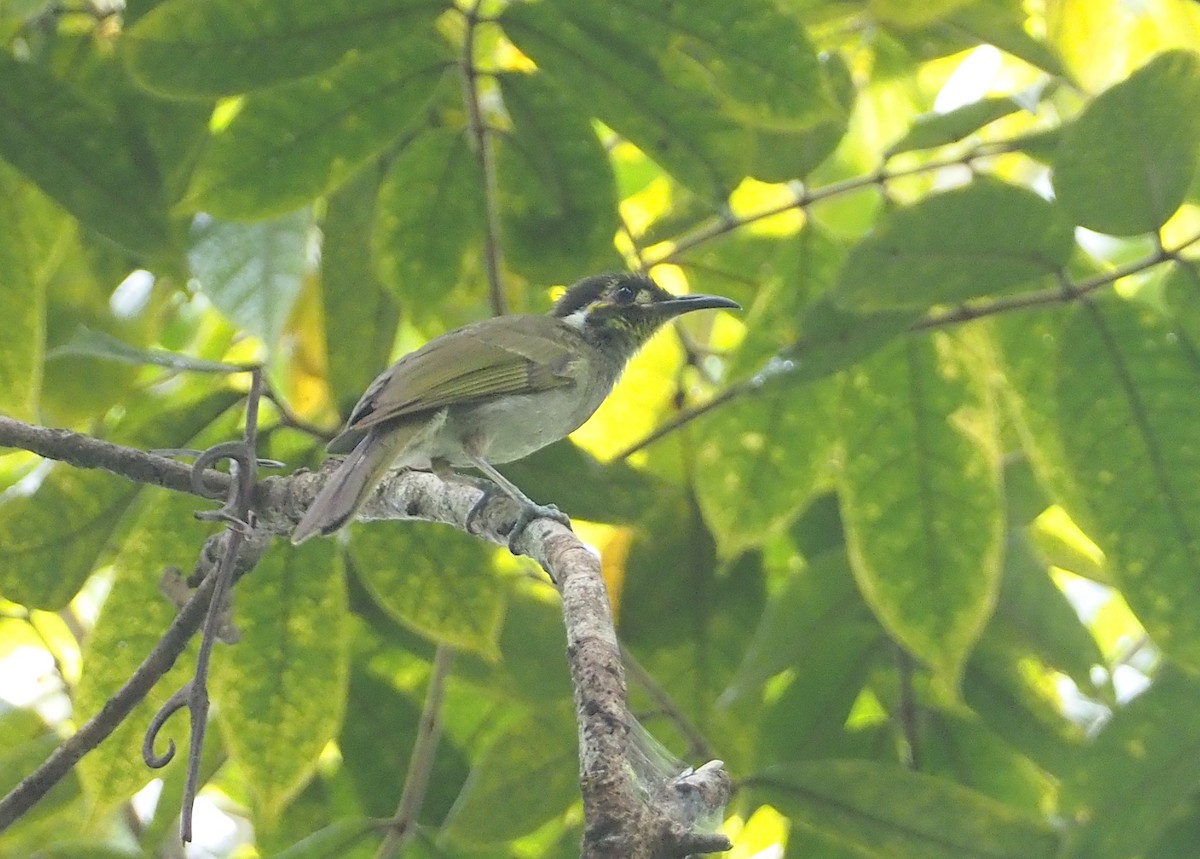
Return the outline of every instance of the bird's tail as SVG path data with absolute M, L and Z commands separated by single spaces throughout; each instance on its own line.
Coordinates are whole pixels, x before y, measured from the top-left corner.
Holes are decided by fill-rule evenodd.
M 293 532 L 290 542 L 299 544 L 317 534 L 328 535 L 338 530 L 352 520 L 354 516 L 394 461 L 402 444 L 395 433 L 377 433 L 373 430 L 350 452 L 325 483 Z

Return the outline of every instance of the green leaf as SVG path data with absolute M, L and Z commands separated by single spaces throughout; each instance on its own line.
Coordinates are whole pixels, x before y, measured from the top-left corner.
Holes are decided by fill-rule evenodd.
M 825 378 L 855 364 L 872 355 L 909 329 L 922 316 L 919 310 L 889 310 L 865 313 L 850 311 L 839 306 L 833 292 L 824 292 L 804 307 L 800 314 L 800 333 L 795 342 L 782 352 L 781 363 L 769 364 L 766 370 L 768 376 L 774 368 L 795 377 L 795 381 Z
M 991 732 L 972 715 L 959 713 L 947 713 L 933 708 L 923 713 L 921 721 L 920 756 L 922 771 L 975 790 L 988 797 L 1040 819 L 1053 792 L 1054 783 L 1031 761 Z
M 1035 817 L 952 783 L 895 766 L 855 760 L 828 760 L 783 765 L 771 768 L 752 779 L 756 790 L 790 816 L 793 825 L 819 834 L 873 859 L 1033 859 L 1051 859 L 1055 854 L 1057 840 L 1053 832 Z
M 802 129 L 794 130 L 758 129 L 754 159 L 750 169 L 750 175 L 764 182 L 786 182 L 807 176 L 833 154 L 846 135 L 857 92 L 850 69 L 841 54 L 831 52 L 820 56 L 820 64 L 825 86 L 830 92 L 837 109 L 830 111 L 828 117 Z
M 53 358 L 67 355 L 92 357 L 136 365 L 162 366 L 170 369 L 208 373 L 222 373 L 245 372 L 246 366 L 208 360 L 162 349 L 147 349 L 134 347 L 108 334 L 81 326 L 69 340 L 51 350 L 46 357 Z
M 439 0 L 357 0 L 353 3 L 312 3 L 302 0 L 171 0 L 145 15 L 125 35 L 124 44 L 130 68 L 144 86 L 170 95 L 215 96 L 235 94 L 310 75 L 371 48 L 395 44 L 415 33 L 429 36 L 433 20 L 448 6 Z
M 21 709 L 10 709 L 6 701 L 0 713 L 0 795 L 8 795 L 29 774 L 43 763 L 63 740 L 32 711 Z M 79 783 L 74 773 L 68 773 L 66 778 L 59 782 L 32 808 L 27 811 L 6 835 L 6 839 L 13 839 L 23 824 L 30 824 L 48 818 L 67 807 L 79 794 Z
M 405 309 L 419 310 L 424 305 L 437 303 L 457 283 L 468 249 L 480 243 L 484 230 L 483 178 L 476 158 L 461 130 L 433 129 L 421 133 L 399 153 L 384 180 L 377 199 L 377 216 L 372 239 L 377 276 L 396 293 Z
M 1195 429 L 1200 423 L 1200 403 L 1188 394 L 1200 384 L 1198 345 L 1133 304 L 1116 300 L 1086 304 L 1075 309 L 1065 324 L 1058 363 L 1058 409 L 1068 466 L 1088 506 L 1076 514 L 1088 535 L 1104 550 L 1123 595 L 1159 647 L 1187 666 L 1200 667 L 1200 517 L 1200 485 L 1191 477 L 1200 471 L 1200 447 L 1195 444 Z
M 676 31 L 676 21 L 661 18 L 670 10 L 650 0 L 623 0 L 618 4 L 577 3 L 566 0 L 545 0 L 539 3 L 510 4 L 500 19 L 511 40 L 586 109 L 650 156 L 675 178 L 695 192 L 710 198 L 723 198 L 744 176 L 752 155 L 752 131 L 734 124 L 704 88 L 663 84 L 669 76 L 664 66 Z M 678 14 L 700 17 L 707 11 L 691 7 L 678 9 Z M 689 33 L 684 28 L 678 35 L 682 47 L 686 45 Z
M 811 658 L 809 654 L 820 642 L 853 631 L 858 634 L 870 628 L 873 637 L 878 636 L 878 630 L 856 587 L 845 552 L 833 550 L 824 553 L 803 569 L 790 575 L 780 591 L 769 598 L 758 625 L 732 681 L 721 697 L 722 704 L 728 705 L 757 690 L 773 676 L 793 665 L 801 672 L 822 670 L 820 662 Z
M 380 830 L 380 823 L 374 818 L 354 818 L 336 821 L 297 842 L 290 847 L 272 855 L 272 859 L 338 859 L 347 855 L 349 849 L 365 842 L 371 834 Z
M 571 282 L 584 272 L 622 267 L 612 243 L 618 227 L 615 177 L 608 156 L 592 128 L 589 118 L 540 75 L 506 74 L 499 79 L 505 107 L 514 127 L 510 133 L 500 137 L 497 152 L 500 209 L 506 260 L 527 279 L 543 283 Z
M 340 415 L 348 417 L 362 392 L 388 362 L 399 321 L 399 310 L 391 294 L 377 278 L 373 269 L 370 250 L 370 233 L 381 176 L 374 169 L 361 173 L 329 197 L 322 226 L 321 270 L 328 385 Z
M 46 193 L 89 228 L 136 254 L 149 255 L 165 249 L 169 243 L 165 200 L 155 170 L 142 162 L 128 144 L 128 132 L 121 123 L 39 66 L 15 60 L 7 52 L 0 52 L 0 114 L 7 118 L 0 126 L 0 156 L 24 173 Z
M 989 628 L 967 667 L 963 682 L 963 698 L 988 729 L 1047 772 L 1060 778 L 1075 760 L 1084 732 L 1063 714 L 1059 697 L 1054 690 L 1047 690 L 1040 678 L 1030 676 L 1030 657 L 1023 643 L 1014 644 L 996 640 Z
M 159 589 L 164 571 L 173 564 L 190 564 L 213 527 L 194 518 L 197 500 L 187 495 L 148 489 L 138 506 L 139 517 L 114 558 L 116 574 L 95 626 L 84 642 L 82 679 L 75 693 L 75 708 L 80 718 L 91 718 L 134 672 L 176 617 L 177 608 Z M 165 771 L 150 770 L 142 761 L 142 742 L 151 717 L 192 675 L 194 644 L 127 717 L 99 747 L 83 758 L 78 767 L 84 790 L 92 802 L 107 808 L 130 797 L 153 778 L 170 775 L 183 766 L 188 747 L 186 717 L 178 714 L 166 724 L 155 750 L 165 752 L 168 739 L 175 740 L 177 756 Z
M 1006 544 L 1004 567 L 994 618 L 995 632 L 1023 650 L 1037 655 L 1049 665 L 1071 677 L 1079 688 L 1086 690 L 1092 686 L 1091 669 L 1106 662 L 1094 638 L 1084 625 L 1065 595 L 1054 582 L 1047 564 L 1035 552 L 1023 528 L 1020 532 L 1010 531 Z
M 277 544 L 252 573 L 239 583 L 234 599 L 235 621 L 242 634 L 238 646 L 219 653 L 213 663 L 212 684 L 218 722 L 231 758 L 242 770 L 254 800 L 258 820 L 268 827 L 313 774 L 322 749 L 339 731 L 346 702 L 349 636 L 344 574 L 331 541 L 319 541 L 303 548 Z
M 505 611 L 507 586 L 493 567 L 493 548 L 472 537 L 447 528 L 408 522 L 378 522 L 354 527 L 351 556 L 363 582 L 379 605 L 404 625 L 433 641 L 492 658 L 498 655 L 497 644 Z
M 1057 198 L 1078 223 L 1096 231 L 1118 235 L 1132 235 L 1159 229 L 1181 205 L 1200 161 L 1200 54 L 1176 49 L 1159 55 L 1125 80 L 1096 97 L 1064 130 L 1054 161 L 1053 182 Z
M 227 318 L 241 329 L 260 338 L 270 348 L 274 347 L 289 317 L 313 262 L 311 244 L 314 238 L 312 212 L 306 209 L 267 222 L 246 224 L 207 220 L 197 226 L 188 258 L 191 269 L 200 289 Z
M 766 383 L 760 390 L 719 407 L 697 421 L 695 491 L 706 521 L 717 537 L 723 555 L 732 556 L 744 548 L 762 543 L 798 515 L 829 472 L 836 420 L 837 387 L 830 379 L 801 386 L 789 384 L 790 376 Z
M 929 197 L 909 207 L 893 210 L 850 252 L 836 286 L 835 299 L 849 310 L 870 311 L 927 307 L 940 303 L 962 302 L 982 296 L 1012 292 L 1058 272 L 1068 261 L 1074 248 L 1073 227 L 1055 205 L 1027 189 L 980 177 L 966 186 Z
M 483 755 L 473 769 L 446 826 L 446 833 L 452 840 L 467 844 L 485 844 L 506 841 L 526 834 L 564 811 L 579 797 L 576 740 L 570 717 L 564 710 L 553 710 L 519 720 L 515 727 L 499 738 Z
M 1003 528 L 999 454 L 992 402 L 971 351 L 979 345 L 937 333 L 897 344 L 849 371 L 843 392 L 842 427 L 845 451 L 839 482 L 843 517 L 854 574 L 867 601 L 894 638 L 934 669 L 944 686 L 955 688 L 967 656 L 991 614 L 999 584 Z
M 944 17 L 975 1 L 973 0 L 871 0 L 869 8 L 872 15 L 883 21 L 906 28 L 913 28 L 927 25 L 936 20 Z
M 343 762 L 342 774 L 349 783 L 363 813 L 379 819 L 393 816 L 408 775 L 410 759 L 417 742 L 425 742 L 427 726 L 421 722 L 421 706 L 390 683 L 364 671 L 351 670 L 347 710 L 352 716 L 347 719 L 338 738 L 338 746 Z M 440 825 L 451 808 L 468 775 L 469 765 L 461 750 L 447 736 L 443 736 L 437 747 L 428 788 L 420 809 L 419 822 L 432 826 Z M 419 683 L 415 687 L 424 695 L 426 685 Z M 443 718 L 452 718 L 443 712 Z
M 532 498 L 554 503 L 573 517 L 597 522 L 632 523 L 640 520 L 645 510 L 654 504 L 664 490 L 663 484 L 645 471 L 621 461 L 602 463 L 569 440 L 563 440 L 546 447 L 523 459 L 505 465 L 502 472 Z
M 120 531 L 118 527 L 138 492 L 138 486 L 122 478 L 102 472 L 81 470 L 61 464 L 55 466 L 31 495 L 12 497 L 0 502 L 0 595 L 27 606 L 55 610 L 64 606 L 75 595 Z M 128 401 L 128 419 L 116 428 L 112 441 L 146 449 L 183 447 L 231 406 L 237 395 L 223 391 L 190 403 L 180 401 L 170 413 L 160 413 L 161 404 L 150 397 Z
M 383 51 L 351 55 L 346 61 L 321 74 L 248 95 L 229 124 L 216 133 L 196 166 L 188 196 L 180 205 L 191 211 L 202 210 L 221 218 L 261 218 L 284 214 L 337 187 L 396 139 L 432 97 L 450 62 L 445 45 L 428 36 L 407 39 Z
M 45 344 L 46 306 L 45 250 L 30 234 L 59 220 L 49 203 L 17 174 L 0 163 L 0 222 L 6 226 L 0 232 L 0 271 L 4 272 L 5 288 L 0 289 L 0 412 L 22 419 L 34 417 L 40 392 Z
M 1200 787 L 1200 775 L 1193 764 L 1200 751 L 1200 722 L 1180 715 L 1194 712 L 1200 699 L 1200 683 L 1169 668 L 1156 678 L 1151 688 L 1116 713 L 1063 782 L 1063 806 L 1076 824 L 1065 855 L 1071 859 L 1122 859 L 1143 853 L 1171 817 L 1182 799 Z
M 959 141 L 994 121 L 1023 109 L 1023 105 L 1011 96 L 986 97 L 943 113 L 932 113 L 917 117 L 907 132 L 886 150 L 886 156 L 891 157 L 901 153 L 942 146 Z
M 667 48 L 658 59 L 668 87 L 711 93 L 720 109 L 743 124 L 775 130 L 798 130 L 842 112 L 825 87 L 816 53 L 797 16 L 765 2 L 722 3 L 710 0 L 673 8 L 645 0 L 626 0 L 618 6 L 608 5 L 614 17 L 623 12 L 649 30 L 661 30 Z

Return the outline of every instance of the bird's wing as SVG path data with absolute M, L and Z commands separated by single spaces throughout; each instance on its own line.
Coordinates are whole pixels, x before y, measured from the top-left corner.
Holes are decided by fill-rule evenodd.
M 329 446 L 335 453 L 350 446 L 369 428 L 394 419 L 507 394 L 529 393 L 573 384 L 572 363 L 577 360 L 562 332 L 568 326 L 551 316 L 523 316 L 519 329 L 514 330 L 511 317 L 491 319 L 458 330 L 452 340 L 440 336 L 399 360 L 373 381 L 353 411 L 344 432 Z

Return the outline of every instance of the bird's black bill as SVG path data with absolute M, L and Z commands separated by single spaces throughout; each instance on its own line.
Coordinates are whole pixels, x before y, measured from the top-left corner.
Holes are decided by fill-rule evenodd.
M 677 316 L 697 310 L 710 309 L 741 309 L 737 302 L 721 296 L 701 294 L 692 294 L 654 303 L 654 309 L 669 317 Z

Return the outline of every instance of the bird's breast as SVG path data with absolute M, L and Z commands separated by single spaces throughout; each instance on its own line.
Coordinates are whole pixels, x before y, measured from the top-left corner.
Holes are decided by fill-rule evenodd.
M 443 433 L 458 439 L 474 438 L 480 441 L 485 460 L 494 463 L 504 463 L 522 458 L 570 434 L 587 420 L 607 395 L 608 389 L 594 391 L 578 386 L 566 386 L 549 390 L 500 397 L 490 401 L 452 407 Z M 461 441 L 451 441 L 448 447 L 458 447 L 445 452 L 446 458 L 454 465 L 468 465 L 461 451 Z

